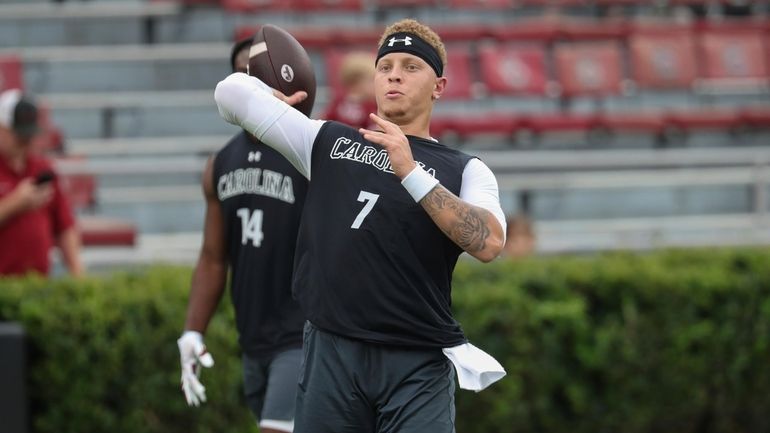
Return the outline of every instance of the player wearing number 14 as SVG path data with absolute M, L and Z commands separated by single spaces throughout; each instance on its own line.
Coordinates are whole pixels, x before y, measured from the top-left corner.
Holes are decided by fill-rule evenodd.
M 200 366 L 211 366 L 214 360 L 206 351 L 202 337 L 223 293 L 228 270 L 232 272 L 231 294 L 243 357 L 244 389 L 248 406 L 258 420 L 261 432 L 291 432 L 293 427 L 296 385 L 301 360 L 302 328 L 305 320 L 298 304 L 291 296 L 292 269 L 298 228 L 309 182 L 278 152 L 262 143 L 245 131 L 241 131 L 208 161 L 202 181 L 206 202 L 206 212 L 203 244 L 193 279 L 184 333 L 178 342 L 182 360 L 182 387 L 189 404 L 197 406 L 206 399 L 205 389 L 197 377 Z M 251 40 L 236 44 L 233 51 L 232 66 L 234 71 L 246 71 Z

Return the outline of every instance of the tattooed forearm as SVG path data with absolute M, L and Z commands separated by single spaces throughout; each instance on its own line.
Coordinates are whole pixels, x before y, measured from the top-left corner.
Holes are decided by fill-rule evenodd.
M 481 251 L 485 248 L 487 239 L 490 234 L 487 215 L 489 212 L 464 202 L 440 185 L 438 185 L 422 199 L 420 203 L 445 234 L 464 250 L 468 252 L 476 252 Z

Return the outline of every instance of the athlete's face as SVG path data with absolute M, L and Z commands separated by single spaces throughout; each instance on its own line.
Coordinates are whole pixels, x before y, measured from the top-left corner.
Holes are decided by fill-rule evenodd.
M 439 99 L 447 80 L 443 77 L 437 77 L 433 69 L 420 57 L 407 53 L 396 52 L 385 55 L 377 62 L 374 82 L 378 109 L 381 115 L 394 122 L 407 121 L 431 112 L 433 99 Z

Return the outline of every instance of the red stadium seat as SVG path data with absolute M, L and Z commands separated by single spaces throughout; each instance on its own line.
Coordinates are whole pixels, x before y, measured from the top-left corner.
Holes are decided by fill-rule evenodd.
M 619 44 L 612 42 L 583 42 L 581 43 L 568 43 L 557 45 L 554 50 L 555 64 L 563 96 L 568 97 L 585 95 L 602 96 L 620 93 L 622 77 L 621 70 L 621 56 Z
M 701 77 L 708 79 L 768 79 L 768 66 L 765 58 L 766 52 L 762 33 L 756 31 L 730 32 L 706 31 L 699 38 L 702 61 Z
M 593 0 L 594 4 L 604 6 L 614 6 L 631 5 L 635 5 L 646 4 L 646 0 Z
M 489 26 L 479 23 L 466 23 L 462 24 L 458 24 L 437 26 L 432 27 L 440 37 L 444 43 L 455 42 L 461 42 L 476 41 L 493 36 Z
M 514 4 L 514 0 L 448 0 L 447 4 L 450 8 L 467 9 L 510 9 Z
M 765 61 L 767 65 L 768 70 L 770 70 L 770 30 L 768 30 L 765 34 Z
M 82 216 L 78 218 L 77 224 L 80 232 L 82 244 L 87 247 L 106 246 L 134 246 L 136 242 L 136 229 L 132 222 L 111 218 L 88 216 Z
M 724 130 L 736 127 L 740 125 L 742 121 L 741 112 L 736 109 L 702 109 L 698 110 L 674 110 L 668 113 L 664 116 L 664 120 L 667 126 L 675 127 L 685 130 L 712 129 L 720 129 Z
M 629 39 L 629 45 L 632 76 L 639 88 L 646 89 L 671 89 L 675 88 L 690 89 L 697 75 L 694 40 L 690 32 L 678 32 L 669 34 L 633 34 Z
M 770 108 L 759 107 L 743 108 L 740 113 L 740 117 L 745 125 L 758 128 L 766 128 L 770 127 Z
M 370 45 L 366 48 L 373 52 L 376 52 L 376 44 L 382 34 L 382 29 L 370 27 L 359 28 L 353 27 L 306 27 L 287 27 L 286 30 L 300 42 L 306 50 L 323 50 L 329 48 L 344 48 L 348 46 L 357 46 Z M 249 25 L 236 28 L 235 35 L 235 40 L 240 40 L 244 38 L 252 36 L 259 31 L 260 25 Z
M 471 68 L 471 52 L 469 47 L 465 45 L 451 46 L 447 48 L 447 66 L 444 71 L 444 75 L 449 80 L 442 96 L 448 99 L 468 99 L 472 98 L 474 81 Z
M 628 26 L 624 20 L 610 19 L 604 19 L 600 20 L 592 19 L 566 19 L 560 18 L 558 22 L 560 38 L 571 41 L 620 39 L 627 36 Z
M 24 89 L 23 72 L 22 62 L 19 56 L 12 55 L 4 55 L 0 57 L 0 91 L 11 89 Z
M 295 7 L 305 11 L 327 10 L 338 11 L 344 10 L 349 11 L 363 11 L 363 0 L 293 0 Z
M 534 45 L 520 46 L 510 45 L 506 46 L 486 45 L 479 48 L 480 64 L 482 80 L 490 94 L 530 94 L 543 95 L 547 93 L 549 80 L 547 76 L 545 52 L 544 47 Z
M 440 5 L 438 0 L 374 0 L 374 2 L 380 9 L 384 9 L 390 7 L 432 7 Z
M 498 26 L 492 27 L 490 30 L 492 36 L 501 42 L 505 42 L 509 41 L 514 42 L 530 41 L 543 42 L 550 42 L 554 40 L 559 36 L 560 30 L 560 20 L 550 19 L 546 20 L 522 20 L 512 25 Z
M 627 31 L 629 35 L 639 34 L 648 35 L 669 35 L 683 33 L 692 33 L 696 31 L 696 25 L 689 21 L 681 21 L 672 19 L 658 18 L 641 18 L 635 20 L 626 22 Z
M 665 124 L 663 113 L 649 112 L 617 113 L 605 112 L 598 115 L 597 121 L 600 126 L 610 131 L 619 132 L 646 132 L 656 134 L 663 132 Z
M 588 0 L 516 0 L 517 5 L 522 6 L 585 6 Z
M 329 29 L 299 27 L 301 28 L 287 28 L 286 30 L 297 39 L 300 44 L 308 51 L 316 49 L 318 50 L 322 50 L 332 45 L 333 38 L 332 33 Z
M 225 10 L 233 12 L 256 12 L 274 10 L 292 10 L 295 6 L 295 0 L 221 0 L 221 5 Z
M 586 142 L 591 132 L 601 125 L 596 115 L 590 113 L 584 114 L 535 113 L 518 117 L 515 141 L 535 146 L 546 145 L 562 145 L 567 142 L 572 143 Z
M 358 28 L 341 27 L 332 29 L 331 34 L 331 43 L 335 46 L 343 45 L 352 46 L 358 46 L 373 53 L 377 51 L 377 44 L 382 34 L 383 29 L 374 27 Z
M 556 113 L 552 114 L 535 114 L 523 117 L 518 122 L 519 129 L 528 129 L 537 134 L 542 134 L 550 132 L 581 131 L 588 131 L 598 125 L 598 119 L 596 115 L 592 114 L 560 114 Z
M 332 48 L 349 45 L 359 45 L 370 44 L 372 51 L 376 51 L 376 45 L 380 38 L 383 29 L 379 27 L 314 27 L 302 26 L 300 27 L 287 27 L 286 30 L 290 33 L 307 49 L 319 49 Z M 444 43 L 476 41 L 487 38 L 507 39 L 508 26 L 491 27 L 483 24 L 461 24 L 456 25 L 438 25 L 433 27 Z M 260 25 L 246 25 L 237 27 L 234 33 L 234 40 L 239 40 L 253 35 L 260 29 Z M 538 36 L 533 39 L 540 39 Z
M 628 23 L 623 20 L 603 20 L 567 18 L 559 16 L 552 16 L 538 19 L 521 20 L 508 25 L 491 27 L 488 32 L 494 37 L 501 41 L 519 42 L 532 40 L 540 42 L 549 42 L 557 40 L 579 41 L 594 40 L 621 39 L 628 35 Z
M 765 32 L 770 31 L 770 22 L 765 19 L 757 19 L 733 17 L 735 18 L 726 18 L 722 20 L 713 20 L 707 19 L 698 21 L 694 23 L 695 28 L 702 32 L 711 31 L 729 33 L 750 31 L 761 32 Z M 741 0 L 722 0 L 723 3 L 739 1 Z M 764 0 L 748 0 L 758 3 Z
M 182 4 L 186 6 L 200 6 L 204 5 L 209 6 L 218 6 L 223 2 L 220 0 L 177 0 Z M 170 0 L 151 0 L 154 2 L 167 2 Z
M 466 139 L 471 136 L 485 134 L 497 134 L 501 135 L 512 136 L 517 127 L 517 119 L 512 115 L 499 114 L 495 115 L 480 117 L 454 116 L 435 118 L 431 125 L 431 133 L 437 137 L 449 131 L 453 132 L 463 139 Z
M 333 38 L 330 29 L 304 28 L 298 28 L 296 29 L 285 29 L 295 37 L 306 50 L 311 50 L 315 49 L 322 50 L 332 45 Z

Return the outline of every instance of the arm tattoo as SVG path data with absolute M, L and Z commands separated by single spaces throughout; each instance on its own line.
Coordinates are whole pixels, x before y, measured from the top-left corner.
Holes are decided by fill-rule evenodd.
M 446 210 L 454 214 L 450 224 L 445 227 L 441 224 L 437 224 L 444 233 L 466 252 L 473 252 L 482 251 L 490 234 L 487 218 L 489 212 L 464 202 L 440 185 L 434 188 L 419 202 L 435 222 L 437 217 Z

